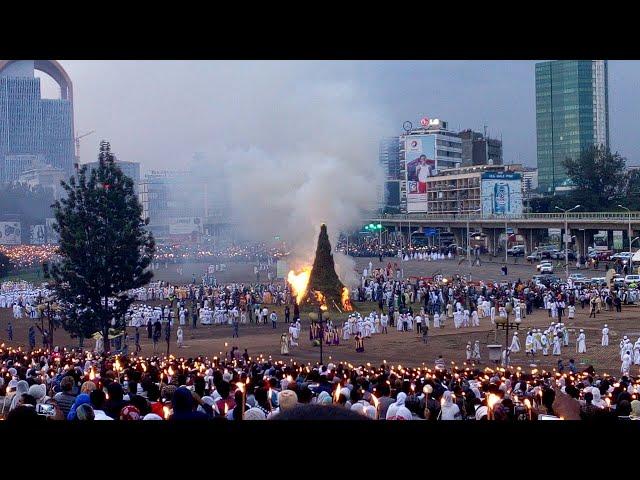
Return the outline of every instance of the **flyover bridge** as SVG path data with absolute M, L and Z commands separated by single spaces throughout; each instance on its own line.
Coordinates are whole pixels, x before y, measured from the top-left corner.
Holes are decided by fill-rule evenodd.
M 467 229 L 473 233 L 481 232 L 487 235 L 489 250 L 495 253 L 497 246 L 497 238 L 508 229 L 513 229 L 513 232 L 523 236 L 527 252 L 531 251 L 546 235 L 547 228 L 559 228 L 565 235 L 565 220 L 574 245 L 580 253 L 585 251 L 585 245 L 593 244 L 593 237 L 599 231 L 608 231 L 609 243 L 612 244 L 613 230 L 623 231 L 623 244 L 625 249 L 629 249 L 629 234 L 633 240 L 640 229 L 640 212 L 573 212 L 566 214 L 561 212 L 555 213 L 525 213 L 518 215 L 445 214 L 370 214 L 363 220 L 368 223 L 379 223 L 389 230 L 403 233 L 407 235 L 433 228 L 453 233 L 458 245 L 466 246 Z M 637 239 L 635 245 L 640 246 Z

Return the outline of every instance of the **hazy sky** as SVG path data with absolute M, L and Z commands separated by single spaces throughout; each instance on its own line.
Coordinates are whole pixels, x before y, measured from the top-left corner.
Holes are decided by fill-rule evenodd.
M 328 134 L 344 136 L 335 142 L 340 145 L 349 139 L 351 128 L 356 129 L 362 153 L 376 158 L 379 135 L 398 135 L 405 120 L 417 121 L 422 115 L 447 120 L 453 129 L 472 128 L 481 131 L 485 124 L 490 133 L 503 139 L 505 161 L 536 165 L 534 61 L 309 61 L 294 62 L 164 61 L 62 61 L 62 64 L 71 76 L 74 86 L 76 130 L 81 133 L 90 130 L 97 132 L 82 141 L 81 154 L 82 163 L 95 159 L 99 139 L 108 139 L 119 159 L 141 161 L 143 170 L 184 167 L 195 151 L 220 152 L 219 148 L 256 148 L 277 155 L 292 148 L 299 149 L 311 137 Z M 640 164 L 640 147 L 636 127 L 640 102 L 638 85 L 640 61 L 610 61 L 609 66 L 610 131 L 612 149 L 620 151 L 633 164 Z M 358 115 L 343 114 L 356 110 Z M 351 145 L 352 150 L 359 151 L 360 147 Z M 371 122 L 370 135 L 366 126 Z

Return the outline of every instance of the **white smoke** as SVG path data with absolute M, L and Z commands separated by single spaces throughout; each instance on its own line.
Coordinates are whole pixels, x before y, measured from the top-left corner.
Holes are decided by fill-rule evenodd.
M 231 183 L 233 216 L 240 232 L 248 239 L 268 241 L 279 235 L 292 253 L 288 260 L 290 267 L 295 269 L 312 264 L 321 223 L 326 223 L 331 244 L 335 247 L 340 232 L 359 228 L 363 212 L 375 207 L 384 176 L 378 162 L 378 140 L 392 130 L 383 120 L 385 113 L 376 111 L 366 102 L 366 87 L 348 82 L 325 82 L 312 76 L 305 78 L 297 68 L 294 75 L 285 68 L 277 70 L 278 90 L 252 92 L 252 112 L 246 123 L 234 119 L 236 123 L 245 125 L 246 136 L 232 147 L 222 141 L 216 148 L 217 156 L 224 159 Z M 338 275 L 345 285 L 352 287 L 358 283 L 352 259 L 338 252 L 334 256 Z M 238 113 L 231 110 L 232 118 Z

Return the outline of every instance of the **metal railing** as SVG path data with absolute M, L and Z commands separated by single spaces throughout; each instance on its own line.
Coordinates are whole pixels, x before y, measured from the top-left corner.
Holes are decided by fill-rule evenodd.
M 505 215 L 459 214 L 427 214 L 413 213 L 411 214 L 371 214 L 367 216 L 367 219 L 378 221 L 427 221 L 431 220 L 450 221 L 484 221 L 489 220 L 506 221 L 541 220 L 553 220 L 564 221 L 565 217 L 565 213 L 525 213 L 518 215 Z M 601 221 L 640 222 L 640 212 L 631 212 L 630 214 L 626 212 L 573 212 L 567 215 L 567 221 Z

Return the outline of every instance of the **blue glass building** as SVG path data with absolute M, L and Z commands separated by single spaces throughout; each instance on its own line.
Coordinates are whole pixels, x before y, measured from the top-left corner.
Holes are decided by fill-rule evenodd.
M 0 181 L 16 181 L 22 171 L 45 164 L 61 169 L 65 175 L 72 175 L 75 161 L 72 85 L 68 75 L 57 62 L 46 60 L 19 60 L 15 61 L 0 61 Z M 40 79 L 34 76 L 36 70 L 46 73 L 54 79 L 60 88 L 61 99 L 42 99 L 41 94 Z

